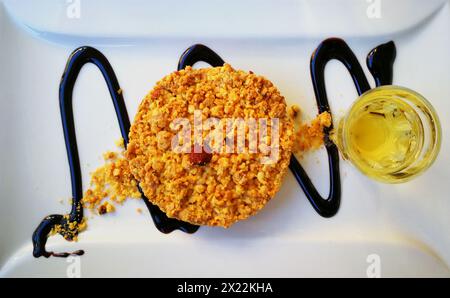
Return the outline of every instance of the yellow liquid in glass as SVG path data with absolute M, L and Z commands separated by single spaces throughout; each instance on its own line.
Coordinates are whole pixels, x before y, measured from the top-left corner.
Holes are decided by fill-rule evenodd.
M 376 175 L 395 172 L 407 167 L 414 162 L 422 149 L 424 132 L 419 115 L 408 105 L 401 100 L 377 98 L 365 103 L 352 116 L 348 124 L 348 142 L 349 154 L 353 155 L 352 158 L 357 160 L 359 165 L 363 171 L 371 175 Z
M 340 122 L 338 129 L 332 133 L 331 138 L 338 146 L 345 159 L 349 160 L 362 172 L 366 175 L 377 180 L 388 183 L 399 183 L 407 181 L 425 171 L 435 160 L 439 152 L 441 141 L 441 129 L 438 117 L 434 109 L 426 99 L 415 91 L 400 86 L 381 86 L 366 92 L 353 104 L 349 112 Z

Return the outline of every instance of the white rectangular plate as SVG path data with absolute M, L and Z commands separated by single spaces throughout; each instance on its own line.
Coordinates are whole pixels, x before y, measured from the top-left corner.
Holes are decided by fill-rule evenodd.
M 72 2 L 63 0 L 23 1 L 2 0 L 0 7 L 0 276 L 67 276 L 68 262 L 64 259 L 32 258 L 31 234 L 44 215 L 69 211 L 70 180 L 58 103 L 59 82 L 68 56 L 77 46 L 88 45 L 96 47 L 106 55 L 116 71 L 131 119 L 140 101 L 160 78 L 176 69 L 179 56 L 187 47 L 198 42 L 208 45 L 234 67 L 264 75 L 275 83 L 290 104 L 298 104 L 311 119 L 317 113 L 309 69 L 310 54 L 325 37 L 344 37 L 364 67 L 367 52 L 381 43 L 394 39 L 398 53 L 394 68 L 394 83 L 414 89 L 428 98 L 438 111 L 443 127 L 442 152 L 433 167 L 423 176 L 403 185 L 382 185 L 366 178 L 345 161 L 341 162 L 342 202 L 338 215 L 327 220 L 316 215 L 291 173 L 287 176 L 280 192 L 260 214 L 227 230 L 202 227 L 194 236 L 178 232 L 167 235 L 158 233 L 146 211 L 138 215 L 136 208 L 146 210 L 143 201 L 127 201 L 115 214 L 89 219 L 89 229 L 80 235 L 78 243 L 67 243 L 59 237 L 50 238 L 49 248 L 58 251 L 84 249 L 87 254 L 81 258 L 81 276 L 220 277 L 259 277 L 344 276 L 366 277 L 374 260 L 380 260 L 381 276 L 450 276 L 450 131 L 450 57 L 450 1 L 381 1 L 380 16 L 367 0 L 327 1 L 197 1 L 187 8 L 180 2 L 126 1 L 80 1 L 79 19 Z M 83 67 L 74 92 L 74 110 L 84 185 L 88 185 L 89 173 L 100 165 L 102 152 L 112 149 L 120 134 L 112 105 L 102 77 L 93 65 Z M 357 96 L 349 75 L 340 63 L 331 62 L 326 70 L 327 88 L 336 122 Z M 323 150 L 305 157 L 302 163 L 322 193 L 328 192 L 327 162 Z

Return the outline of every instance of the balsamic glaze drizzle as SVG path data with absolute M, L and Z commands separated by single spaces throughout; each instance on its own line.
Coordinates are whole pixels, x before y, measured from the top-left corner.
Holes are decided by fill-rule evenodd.
M 178 66 L 178 70 L 181 70 L 188 66 L 192 66 L 196 63 L 202 61 L 207 63 L 214 67 L 219 67 L 225 64 L 224 60 L 216 53 L 208 47 L 204 45 L 200 44 L 195 44 L 187 49 L 181 56 L 179 60 Z
M 80 250 L 72 253 L 61 253 L 47 252 L 45 248 L 48 235 L 56 225 L 61 225 L 65 229 L 70 223 L 81 222 L 83 218 L 83 209 L 81 204 L 82 194 L 82 185 L 80 163 L 78 153 L 72 107 L 72 94 L 74 86 L 80 71 L 85 64 L 92 63 L 98 67 L 106 82 L 114 105 L 122 136 L 126 146 L 128 142 L 128 134 L 130 127 L 130 123 L 121 90 L 117 79 L 112 67 L 105 56 L 96 49 L 89 47 L 79 47 L 70 56 L 60 83 L 59 102 L 71 177 L 72 193 L 73 198 L 71 211 L 67 220 L 63 215 L 51 215 L 46 217 L 35 230 L 32 237 L 34 249 L 32 254 L 36 257 L 67 257 L 71 255 L 83 255 L 84 251 Z M 313 54 L 311 60 L 311 75 L 316 97 L 319 113 L 327 111 L 331 113 L 326 92 L 324 77 L 325 66 L 331 59 L 337 59 L 345 65 L 352 77 L 359 95 L 371 88 L 359 63 L 351 50 L 342 39 L 332 38 L 322 42 Z M 322 216 L 331 217 L 337 213 L 340 203 L 341 192 L 338 148 L 328 139 L 331 128 L 325 129 L 325 144 L 328 155 L 330 179 L 330 191 L 327 199 L 322 198 L 316 189 L 305 171 L 293 155 L 291 159 L 290 169 L 316 211 Z M 392 83 L 392 68 L 396 55 L 395 44 L 391 41 L 372 50 L 367 57 L 367 64 L 375 80 L 377 86 Z M 169 218 L 157 207 L 148 200 L 140 189 L 144 201 L 148 208 L 156 227 L 163 233 L 169 233 L 177 229 L 189 233 L 195 233 L 199 227 L 179 220 Z M 180 58 L 178 65 L 178 71 L 199 61 L 204 61 L 215 67 L 221 66 L 225 63 L 223 59 L 208 47 L 200 44 L 196 44 L 187 49 Z M 69 236 L 63 232 L 63 236 Z
M 391 41 L 384 44 L 380 45 L 372 50 L 369 54 L 366 61 L 368 68 L 375 80 L 376 86 L 388 85 L 392 85 L 393 79 L 393 66 L 396 56 L 396 48 L 394 43 L 395 42 Z

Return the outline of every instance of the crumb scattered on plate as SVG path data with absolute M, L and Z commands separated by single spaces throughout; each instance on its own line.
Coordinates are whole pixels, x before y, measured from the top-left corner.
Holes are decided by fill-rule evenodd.
M 123 156 L 121 152 L 115 152 L 109 151 L 103 154 L 104 164 L 91 173 L 90 187 L 85 192 L 82 200 L 83 206 L 89 209 L 98 209 L 98 213 L 101 214 L 109 213 L 114 211 L 114 203 L 121 203 L 128 198 L 141 198 L 141 195 L 138 189 L 136 181 L 130 171 L 128 162 Z
M 330 127 L 332 123 L 331 115 L 327 112 L 324 112 L 308 123 L 300 122 L 299 127 L 295 134 L 295 139 L 293 152 L 301 155 L 306 152 L 320 148 L 323 144 L 324 140 L 324 129 Z

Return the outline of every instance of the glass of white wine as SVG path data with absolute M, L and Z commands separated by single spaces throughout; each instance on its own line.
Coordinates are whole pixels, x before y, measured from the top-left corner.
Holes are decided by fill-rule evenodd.
M 400 183 L 405 182 L 422 173 L 431 166 L 439 153 L 441 142 L 441 126 L 436 112 L 429 102 L 421 95 L 414 91 L 403 87 L 393 86 L 381 86 L 368 91 L 360 96 L 340 122 L 338 127 L 332 137 L 345 159 L 349 160 L 364 174 L 379 181 L 387 183 Z

